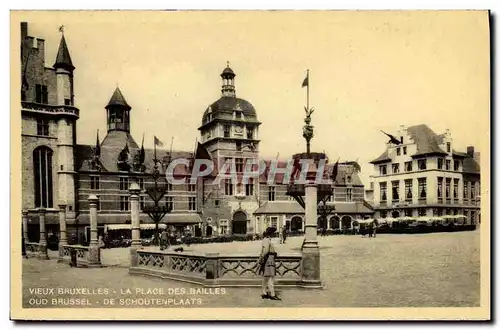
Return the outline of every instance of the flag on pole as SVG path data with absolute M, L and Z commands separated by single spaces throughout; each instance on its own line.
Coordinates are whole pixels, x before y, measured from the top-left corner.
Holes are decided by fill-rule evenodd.
M 304 87 L 308 87 L 308 83 L 309 85 L 308 81 L 309 75 L 309 71 L 307 71 L 307 73 L 306 77 L 303 82 L 302 84 L 302 88 Z
M 163 143 L 155 136 L 154 137 L 154 145 L 159 147 L 163 147 Z

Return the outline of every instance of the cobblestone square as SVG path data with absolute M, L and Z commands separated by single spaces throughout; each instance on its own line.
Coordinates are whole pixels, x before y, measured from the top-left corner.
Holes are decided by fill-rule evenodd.
M 51 252 L 51 260 L 23 259 L 23 307 L 76 307 L 70 305 L 69 298 L 83 298 L 88 307 L 104 307 L 105 299 L 115 299 L 115 305 L 110 307 L 158 307 L 153 305 L 149 306 L 126 305 L 136 298 L 152 298 L 171 299 L 166 307 L 409 307 L 473 307 L 479 305 L 480 293 L 479 230 L 471 232 L 439 233 L 419 235 L 379 235 L 373 239 L 356 236 L 337 236 L 319 237 L 321 253 L 321 278 L 324 285 L 324 290 L 284 289 L 278 292 L 283 301 L 261 300 L 259 288 L 233 288 L 200 290 L 200 286 L 174 281 L 128 275 L 127 265 L 129 261 L 128 248 L 103 250 L 102 260 L 105 267 L 98 269 L 70 268 L 67 264 L 57 263 L 57 253 Z M 193 245 L 184 248 L 193 251 L 228 253 L 259 253 L 260 241 Z M 299 251 L 302 237 L 289 238 L 284 246 L 276 243 L 278 253 Z M 54 294 L 34 294 L 32 288 L 56 288 Z M 94 294 L 84 294 L 67 290 L 58 294 L 57 289 L 86 288 Z

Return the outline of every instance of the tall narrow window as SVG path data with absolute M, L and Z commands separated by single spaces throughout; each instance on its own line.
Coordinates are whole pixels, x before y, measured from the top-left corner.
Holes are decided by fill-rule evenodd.
M 426 193 L 427 183 L 426 178 L 418 178 L 418 187 L 419 199 L 426 199 Z
M 92 190 L 99 190 L 100 188 L 100 183 L 99 176 L 90 176 L 90 185 Z
M 419 160 L 418 161 L 418 169 L 421 170 L 425 170 L 426 168 L 426 159 L 421 159 Z
M 443 179 L 442 177 L 438 177 L 437 180 L 437 196 L 438 198 L 442 198 Z
M 42 119 L 37 119 L 37 135 L 42 136 L 49 136 L 49 124 L 48 120 Z
M 380 165 L 379 167 L 380 175 L 386 175 L 387 173 L 387 165 Z
M 454 179 L 453 188 L 453 195 L 454 199 L 458 199 L 458 193 L 459 179 Z
M 225 182 L 225 195 L 229 196 L 233 195 L 233 185 L 230 179 L 226 179 Z
M 449 178 L 447 178 L 446 181 L 445 192 L 445 196 L 446 198 L 450 198 L 451 197 L 450 194 L 451 179 Z
M 397 156 L 400 156 L 401 154 L 401 148 L 398 147 L 396 150 Z
M 346 191 L 346 198 L 347 202 L 351 202 L 352 200 L 352 188 L 347 188 Z
M 470 198 L 473 199 L 475 198 L 475 182 L 471 181 L 471 187 L 470 192 L 471 190 L 470 196 L 471 194 Z
M 240 173 L 243 172 L 243 168 L 244 162 L 242 158 L 235 158 L 235 162 L 236 172 Z
M 411 172 L 412 170 L 412 161 L 407 161 L 409 162 L 405 162 L 405 171 L 407 172 Z
M 229 138 L 230 136 L 230 127 L 231 129 L 230 125 L 226 125 L 228 124 L 224 125 L 224 136 L 225 138 Z
M 196 184 L 188 184 L 188 191 L 191 192 L 195 192 L 196 190 Z
M 381 182 L 380 185 L 380 200 L 382 201 L 386 201 L 387 199 L 387 183 L 385 182 Z
M 399 163 L 394 163 L 396 164 L 392 164 L 392 168 L 393 174 L 395 174 L 399 173 Z
M 253 180 L 251 177 L 246 185 L 245 183 L 245 195 L 248 196 L 253 196 L 254 192 L 254 185 Z
M 392 200 L 395 202 L 399 201 L 399 181 L 392 181 Z
M 463 192 L 463 197 L 464 199 L 468 199 L 468 181 L 464 181 Z
M 446 170 L 448 170 L 448 172 L 451 168 L 451 160 L 446 160 Z
M 458 160 L 454 160 L 454 171 L 459 171 L 460 165 L 460 161 Z
M 449 142 L 447 142 L 446 146 L 447 144 L 447 151 L 448 153 L 451 152 L 451 143 Z
M 52 161 L 53 151 L 47 147 L 42 146 L 35 149 L 33 153 L 34 166 L 35 194 L 35 207 L 42 207 L 49 208 L 53 207 L 53 194 L 52 171 Z
M 144 191 L 145 189 L 144 178 L 138 178 L 138 183 L 141 191 Z
M 35 102 L 37 103 L 44 104 L 48 104 L 48 95 L 47 86 L 38 84 L 36 85 L 35 86 Z
M 405 145 L 403 148 L 403 154 L 406 155 L 407 153 L 407 148 Z
M 129 209 L 129 196 L 120 196 L 120 210 L 123 211 L 128 211 Z
M 189 197 L 188 204 L 189 202 L 189 210 L 192 211 L 196 211 L 196 197 Z
M 146 204 L 145 196 L 140 196 L 139 201 L 140 199 L 140 209 L 143 210 Z
M 125 191 L 123 190 L 128 190 L 129 188 L 129 181 L 128 177 L 120 177 L 120 190 Z
M 411 201 L 412 199 L 412 181 L 411 179 L 407 179 L 406 181 L 405 179 L 405 200 L 407 201 Z
M 437 164 L 438 169 L 442 169 L 443 167 L 443 160 L 442 158 L 438 158 L 438 166 Z
M 253 128 L 248 128 L 247 126 L 247 139 L 251 139 L 255 138 L 253 136 Z
M 270 201 L 274 201 L 275 199 L 275 187 L 273 186 L 269 186 L 268 199 Z
M 170 211 L 174 210 L 174 204 L 173 197 L 169 196 L 166 196 L 165 198 L 166 202 L 166 206 Z

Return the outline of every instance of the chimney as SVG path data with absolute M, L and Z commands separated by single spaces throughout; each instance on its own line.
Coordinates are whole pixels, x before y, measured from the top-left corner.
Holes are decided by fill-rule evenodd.
M 21 22 L 21 40 L 24 40 L 28 35 L 28 23 L 26 22 Z
M 469 156 L 469 157 L 473 158 L 474 156 L 474 146 L 468 146 L 467 149 L 467 153 Z

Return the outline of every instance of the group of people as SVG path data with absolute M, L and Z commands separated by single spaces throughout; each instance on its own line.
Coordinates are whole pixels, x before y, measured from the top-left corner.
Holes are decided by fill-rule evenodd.
M 375 222 L 370 222 L 369 224 L 358 229 L 359 233 L 363 236 L 361 237 L 366 237 L 366 234 L 367 236 L 375 238 L 376 236 L 376 232 L 377 226 L 373 223 Z

